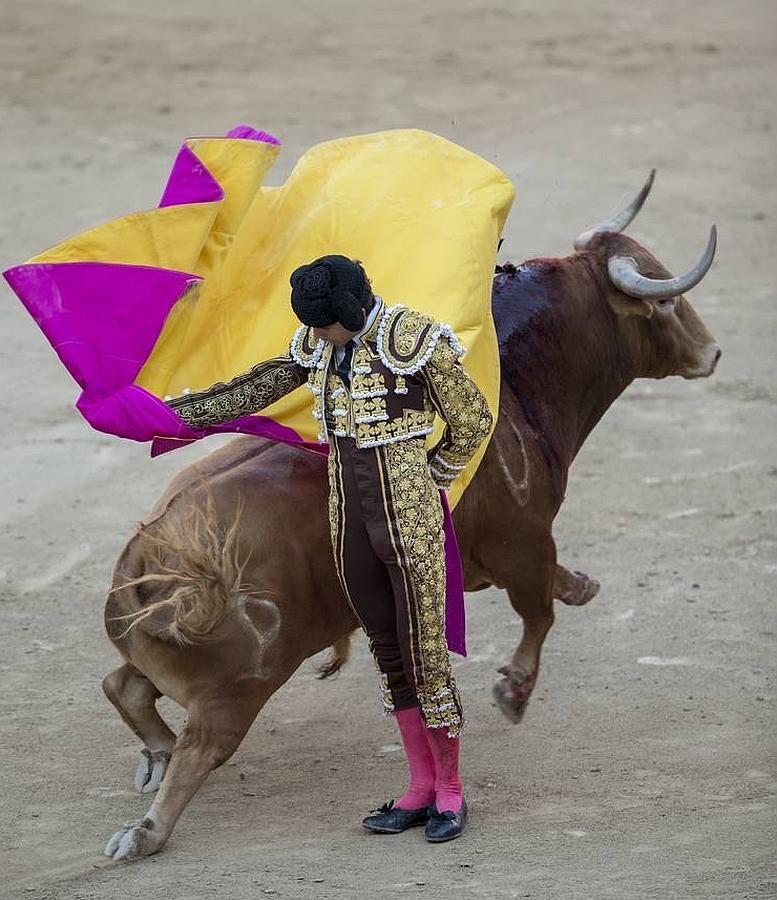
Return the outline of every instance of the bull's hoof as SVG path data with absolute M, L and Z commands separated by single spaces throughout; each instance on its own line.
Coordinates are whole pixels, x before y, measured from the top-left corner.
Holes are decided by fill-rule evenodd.
M 104 855 L 110 857 L 114 861 L 126 861 L 151 855 L 160 849 L 164 842 L 153 832 L 154 824 L 152 820 L 146 818 L 126 824 L 110 838 L 104 850 Z
M 535 682 L 535 677 L 524 672 L 517 668 L 506 665 L 499 668 L 498 671 L 506 676 L 495 683 L 493 687 L 493 695 L 500 711 L 514 724 L 520 723 L 524 717 Z
M 558 598 L 565 604 L 571 606 L 581 606 L 586 604 L 592 600 L 598 593 L 601 586 L 599 581 L 577 570 L 572 573 L 574 580 Z
M 142 793 L 153 793 L 158 789 L 166 773 L 171 757 L 171 753 L 165 750 L 151 751 L 147 748 L 143 748 L 134 779 L 134 785 L 137 792 Z

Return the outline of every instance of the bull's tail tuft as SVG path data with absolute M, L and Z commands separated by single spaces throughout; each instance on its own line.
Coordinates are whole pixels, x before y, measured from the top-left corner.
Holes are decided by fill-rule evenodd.
M 330 677 L 337 673 L 348 661 L 350 657 L 351 645 L 351 633 L 336 640 L 331 648 L 329 658 L 323 663 L 317 667 L 318 678 L 322 679 Z
M 125 631 L 116 638 L 121 639 L 137 626 L 156 637 L 186 645 L 209 639 L 212 632 L 239 603 L 246 560 L 238 560 L 237 537 L 243 506 L 240 501 L 233 520 L 227 529 L 219 523 L 211 496 L 207 495 L 205 508 L 193 503 L 185 516 L 166 515 L 149 526 L 139 525 L 137 538 L 143 542 L 143 574 L 115 584 L 110 593 L 133 589 L 139 598 L 150 593 L 149 587 L 162 598 L 142 605 L 127 615 L 116 617 L 129 621 Z

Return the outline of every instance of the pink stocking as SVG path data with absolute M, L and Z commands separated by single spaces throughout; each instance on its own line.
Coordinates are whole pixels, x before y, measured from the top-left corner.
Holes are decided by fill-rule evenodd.
M 439 812 L 450 810 L 457 813 L 461 807 L 463 792 L 462 783 L 458 772 L 460 737 L 449 738 L 444 727 L 426 729 L 428 741 L 434 760 L 436 773 L 435 788 L 435 803 Z
M 395 806 L 404 809 L 418 809 L 431 804 L 435 798 L 435 772 L 434 759 L 427 740 L 427 730 L 418 705 L 410 708 L 396 710 L 394 714 L 398 724 L 410 771 L 410 785 L 407 791 L 396 801 Z

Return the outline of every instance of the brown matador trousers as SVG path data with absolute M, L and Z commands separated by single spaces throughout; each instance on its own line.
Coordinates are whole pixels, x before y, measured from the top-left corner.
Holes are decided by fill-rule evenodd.
M 418 705 L 428 727 L 447 727 L 449 736 L 458 736 L 464 724 L 461 701 L 451 669 L 445 634 L 445 571 L 443 511 L 439 493 L 429 473 L 423 438 L 415 438 L 361 450 L 350 437 L 330 437 L 329 471 L 330 483 L 330 519 L 335 563 L 346 597 L 368 637 L 370 651 L 380 674 L 382 707 L 384 714 Z

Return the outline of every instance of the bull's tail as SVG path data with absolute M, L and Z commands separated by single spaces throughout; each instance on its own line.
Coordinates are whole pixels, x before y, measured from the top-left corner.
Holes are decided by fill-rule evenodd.
M 241 503 L 230 526 L 224 529 L 219 523 L 209 495 L 205 509 L 194 503 L 186 516 L 165 515 L 150 525 L 139 525 L 134 542 L 141 542 L 133 555 L 141 559 L 127 572 L 118 565 L 111 594 L 117 593 L 122 600 L 120 604 L 129 613 L 110 618 L 123 628 L 111 628 L 113 640 L 120 640 L 136 627 L 158 638 L 184 645 L 211 639 L 214 630 L 239 604 L 246 561 L 237 558 L 237 537 L 242 510 Z M 150 601 L 152 594 L 161 598 Z

